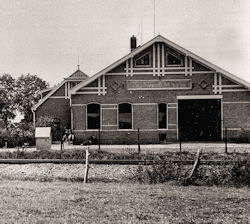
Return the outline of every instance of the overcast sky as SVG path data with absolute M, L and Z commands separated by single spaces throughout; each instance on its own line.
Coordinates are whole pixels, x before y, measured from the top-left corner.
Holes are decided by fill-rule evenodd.
M 78 53 L 79 51 L 81 70 L 89 75 L 94 74 L 129 52 L 129 39 L 133 34 L 137 36 L 139 44 L 146 42 L 154 37 L 153 28 L 154 0 L 41 0 L 0 0 L 0 74 L 8 73 L 15 77 L 24 74 L 35 74 L 54 85 L 74 72 L 77 67 Z M 159 34 L 234 74 L 250 82 L 250 0 L 156 0 L 156 34 Z M 140 24 L 142 24 L 142 38 L 140 34 Z

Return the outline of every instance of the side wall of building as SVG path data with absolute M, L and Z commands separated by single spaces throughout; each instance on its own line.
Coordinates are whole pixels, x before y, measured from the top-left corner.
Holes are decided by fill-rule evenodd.
M 39 106 L 35 112 L 35 115 L 36 119 L 43 116 L 50 116 L 50 117 L 58 119 L 60 122 L 60 126 L 63 127 L 70 128 L 71 126 L 71 118 L 70 101 L 69 99 L 65 99 L 65 85 L 62 85 L 59 89 L 48 98 L 43 104 Z

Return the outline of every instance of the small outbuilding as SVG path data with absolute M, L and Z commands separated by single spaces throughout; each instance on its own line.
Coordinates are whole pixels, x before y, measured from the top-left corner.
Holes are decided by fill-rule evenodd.
M 51 131 L 51 127 L 36 127 L 35 133 L 36 143 L 36 149 L 39 150 L 49 150 L 51 149 L 52 139 Z

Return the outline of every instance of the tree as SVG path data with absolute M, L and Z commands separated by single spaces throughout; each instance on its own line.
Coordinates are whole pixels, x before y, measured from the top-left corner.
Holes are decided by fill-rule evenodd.
M 16 81 L 16 97 L 15 99 L 18 110 L 24 115 L 24 120 L 30 123 L 33 119 L 31 107 L 34 105 L 39 101 L 40 97 L 40 91 L 49 87 L 48 83 L 37 76 L 28 74 L 29 75 L 21 75 Z
M 16 109 L 15 98 L 16 90 L 15 79 L 10 76 L 12 75 L 7 74 L 3 74 L 5 75 L 0 76 L 0 82 L 4 89 L 1 91 L 0 92 L 0 109 L 1 117 L 3 120 L 7 129 L 8 126 L 8 123 L 10 119 L 14 119 L 16 115 L 15 114 Z

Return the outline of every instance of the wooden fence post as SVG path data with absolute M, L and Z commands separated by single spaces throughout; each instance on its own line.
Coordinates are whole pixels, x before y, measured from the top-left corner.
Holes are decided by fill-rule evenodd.
M 182 152 L 182 148 L 181 135 L 179 130 L 179 137 L 178 135 L 179 139 L 179 148 L 180 154 Z
M 140 144 L 140 131 L 138 127 L 138 151 L 139 155 L 141 151 Z
M 187 185 L 189 185 L 191 180 L 191 178 L 197 169 L 199 165 L 200 160 L 200 156 L 201 150 L 198 148 L 196 156 L 195 162 L 193 166 L 192 170 L 189 176 L 186 178 L 185 183 Z
M 85 168 L 84 183 L 87 183 L 88 179 L 88 175 L 89 163 L 88 159 L 89 153 L 89 147 L 87 147 L 86 152 L 86 157 Z
M 225 145 L 225 153 L 229 152 L 228 151 L 227 146 L 227 127 L 225 127 L 225 139 L 224 137 Z
M 101 134 L 100 127 L 99 129 L 98 142 L 98 151 L 100 152 L 101 151 L 100 146 Z

